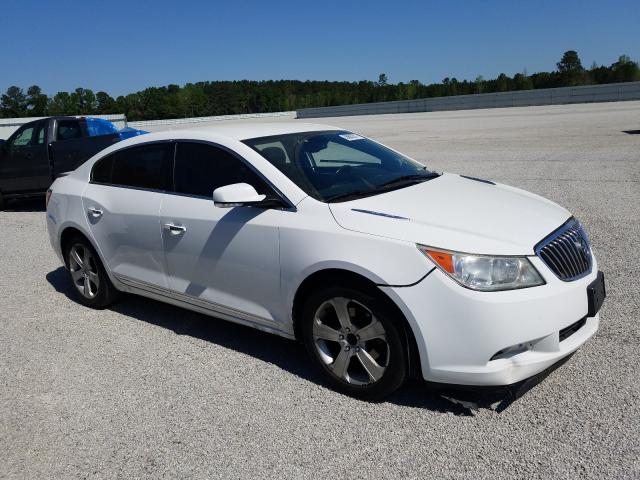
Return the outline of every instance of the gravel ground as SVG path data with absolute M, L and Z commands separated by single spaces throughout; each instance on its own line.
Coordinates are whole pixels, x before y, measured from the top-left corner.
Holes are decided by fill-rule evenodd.
M 310 368 L 301 346 L 293 342 L 134 296 L 105 311 L 91 311 L 71 301 L 65 275 L 49 246 L 40 201 L 14 204 L 0 214 L 0 478 L 306 478 L 330 476 L 336 478 L 640 478 L 639 274 L 640 136 L 622 132 L 640 129 L 640 102 L 321 119 L 325 122 L 365 133 L 417 158 L 433 168 L 484 177 L 539 193 L 569 208 L 586 225 L 602 269 L 606 271 L 609 296 L 603 308 L 600 332 L 566 363 L 518 400 L 472 410 L 446 400 L 414 381 L 384 403 L 364 403 L 328 390 Z

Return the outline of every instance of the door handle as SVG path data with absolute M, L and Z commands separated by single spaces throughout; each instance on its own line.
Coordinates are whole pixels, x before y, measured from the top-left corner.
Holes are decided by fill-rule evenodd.
M 168 224 L 164 224 L 164 228 L 169 231 L 172 235 L 179 235 L 185 233 L 187 229 L 186 228 L 185 226 L 172 224 L 173 223 L 166 223 Z
M 97 218 L 101 217 L 103 214 L 103 210 L 94 207 L 90 207 L 88 210 L 89 213 L 92 217 Z

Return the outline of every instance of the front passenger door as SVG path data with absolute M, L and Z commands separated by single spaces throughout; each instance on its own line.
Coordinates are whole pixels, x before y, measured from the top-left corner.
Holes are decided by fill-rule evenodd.
M 47 121 L 40 121 L 27 124 L 19 129 L 5 144 L 5 155 L 1 158 L 0 174 L 3 178 L 1 189 L 6 193 L 35 192 L 44 192 L 51 182 L 45 142 Z
M 169 288 L 183 296 L 188 302 L 191 297 L 207 302 L 210 308 L 244 318 L 259 324 L 270 326 L 282 319 L 280 296 L 279 227 L 285 212 L 281 210 L 252 207 L 219 208 L 214 205 L 212 194 L 215 188 L 235 183 L 249 183 L 260 193 L 273 194 L 272 188 L 241 159 L 224 149 L 211 144 L 194 142 L 178 142 L 174 170 L 174 192 L 166 194 L 161 206 L 160 221 L 163 227 L 162 236 L 166 259 Z

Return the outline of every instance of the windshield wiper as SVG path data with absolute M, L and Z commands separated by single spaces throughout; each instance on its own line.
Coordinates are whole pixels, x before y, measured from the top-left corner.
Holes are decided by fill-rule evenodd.
M 326 199 L 327 202 L 344 201 L 355 199 L 367 196 L 374 195 L 399 186 L 412 184 L 438 177 L 440 175 L 434 172 L 427 172 L 429 173 L 405 175 L 398 177 L 388 182 L 375 186 L 375 188 L 367 190 L 359 190 L 337 194 Z
M 359 198 L 373 194 L 377 193 L 377 190 L 357 190 L 355 191 L 347 192 L 335 195 L 327 198 L 326 201 L 328 202 L 341 201 L 345 201 Z
M 439 174 L 432 172 L 425 174 L 416 174 L 404 175 L 396 178 L 388 182 L 382 184 L 377 187 L 383 187 L 383 188 L 396 186 L 401 185 L 407 183 L 415 183 L 413 182 L 428 180 L 439 176 Z

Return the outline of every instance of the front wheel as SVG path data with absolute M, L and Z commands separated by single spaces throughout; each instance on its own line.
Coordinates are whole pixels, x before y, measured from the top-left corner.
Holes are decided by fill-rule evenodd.
M 407 354 L 399 324 L 393 320 L 393 314 L 377 296 L 346 287 L 333 287 L 319 290 L 309 298 L 303 311 L 302 326 L 303 341 L 310 356 L 325 378 L 334 388 L 349 395 L 370 400 L 380 399 L 388 395 L 401 386 L 407 376 Z

